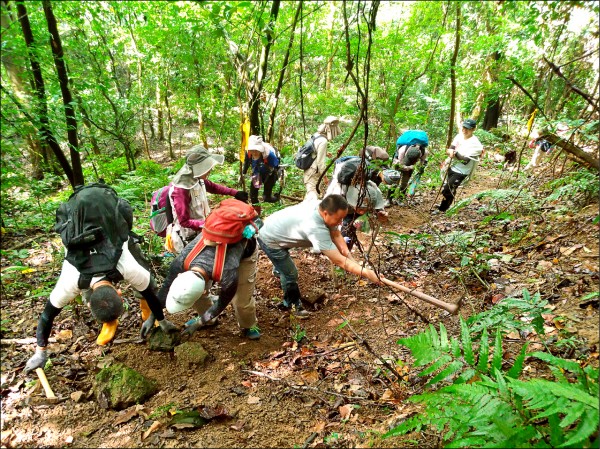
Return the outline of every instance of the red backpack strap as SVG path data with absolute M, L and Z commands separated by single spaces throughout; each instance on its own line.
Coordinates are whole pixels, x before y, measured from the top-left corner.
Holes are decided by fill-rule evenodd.
M 190 266 L 192 262 L 200 253 L 206 246 L 206 242 L 205 242 L 203 237 L 201 237 L 194 247 L 187 256 L 184 261 L 183 266 L 184 271 L 190 270 Z
M 227 249 L 227 244 L 220 243 L 216 245 L 215 254 L 215 258 L 213 268 L 213 272 L 211 278 L 216 282 L 220 282 L 223 272 Z M 202 236 L 184 260 L 183 267 L 184 271 L 189 270 L 192 262 L 202 251 L 207 246 L 206 242 Z
M 218 244 L 216 247 L 214 264 L 213 267 L 212 279 L 216 282 L 220 281 L 222 276 L 224 267 L 226 254 L 227 250 L 227 244 Z

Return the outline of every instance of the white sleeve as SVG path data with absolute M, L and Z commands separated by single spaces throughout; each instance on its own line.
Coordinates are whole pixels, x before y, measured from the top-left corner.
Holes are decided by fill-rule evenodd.
M 148 286 L 150 282 L 150 272 L 146 269 L 138 262 L 136 260 L 130 252 L 128 248 L 128 242 L 126 241 L 123 245 L 123 252 L 117 264 L 117 269 L 122 275 L 125 281 L 131 284 L 132 287 L 139 291 L 145 290 Z
M 62 266 L 61 273 L 57 282 L 49 297 L 50 302 L 54 307 L 62 309 L 63 307 L 67 305 L 77 296 L 82 293 L 78 287 L 78 283 L 80 274 L 76 268 L 65 259 Z

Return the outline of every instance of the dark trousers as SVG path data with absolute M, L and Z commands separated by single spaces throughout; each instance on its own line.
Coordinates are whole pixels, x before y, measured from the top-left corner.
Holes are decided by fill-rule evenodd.
M 353 246 L 358 240 L 356 229 L 353 224 L 355 220 L 361 216 L 355 212 L 351 212 L 343 220 L 341 230 L 341 234 L 345 239 L 349 250 L 352 250 Z
M 272 202 L 276 201 L 272 195 L 273 188 L 276 182 L 278 170 L 276 169 L 266 173 L 263 183 L 263 201 Z M 259 203 L 258 194 L 259 196 L 259 188 L 256 188 L 251 182 L 250 189 L 250 199 L 252 204 L 256 204 Z
M 449 169 L 447 178 L 444 186 L 442 192 L 443 199 L 438 209 L 443 212 L 447 211 L 450 207 L 454 200 L 457 189 L 464 180 L 468 175 L 461 174 Z

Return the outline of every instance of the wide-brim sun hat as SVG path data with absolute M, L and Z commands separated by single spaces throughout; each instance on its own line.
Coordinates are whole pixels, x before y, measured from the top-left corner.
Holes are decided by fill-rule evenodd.
M 359 152 L 359 156 L 362 156 L 366 151 L 366 156 L 371 159 L 380 160 L 389 160 L 389 154 L 383 149 L 381 147 L 368 145 Z
M 186 162 L 176 174 L 173 179 L 173 184 L 177 187 L 189 189 L 193 187 L 198 182 L 196 178 L 199 178 L 207 173 L 216 165 L 223 164 L 225 156 L 211 153 L 201 145 L 198 145 L 191 148 L 186 154 Z
M 252 135 L 249 137 L 248 144 L 248 150 L 255 150 L 260 152 L 264 154 L 264 149 L 265 149 L 263 140 L 261 136 L 256 135 Z
M 225 156 L 211 153 L 201 145 L 197 145 L 189 150 L 186 155 L 186 165 L 190 167 L 192 171 L 192 175 L 195 177 L 200 177 L 208 172 L 216 165 L 223 164 Z
M 328 116 L 319 127 L 317 131 L 321 134 L 325 135 L 328 140 L 331 140 L 341 134 L 341 130 L 339 126 L 339 118 L 335 116 Z
M 367 208 L 370 206 L 376 210 L 383 209 L 385 202 L 382 194 L 376 184 L 371 181 L 367 181 L 367 191 L 359 204 L 358 200 L 359 196 L 359 189 L 354 186 L 349 186 L 346 195 L 346 199 L 349 205 L 356 209 L 359 208 Z
M 176 313 L 190 308 L 201 296 L 205 289 L 205 282 L 200 273 L 192 271 L 186 271 L 178 275 L 171 285 L 166 300 L 166 308 L 169 313 Z

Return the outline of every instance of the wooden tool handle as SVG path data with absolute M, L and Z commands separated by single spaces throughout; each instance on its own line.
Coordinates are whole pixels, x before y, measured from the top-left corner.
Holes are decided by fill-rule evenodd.
M 395 289 L 409 294 L 417 298 L 427 302 L 435 306 L 443 309 L 447 311 L 452 314 L 456 314 L 460 308 L 460 304 L 453 304 L 444 302 L 419 291 L 411 289 L 402 285 L 385 278 L 381 280 L 387 285 Z
M 46 394 L 46 397 L 50 399 L 56 399 L 56 397 L 50 386 L 44 371 L 43 368 L 36 368 L 36 373 L 43 387 Z

